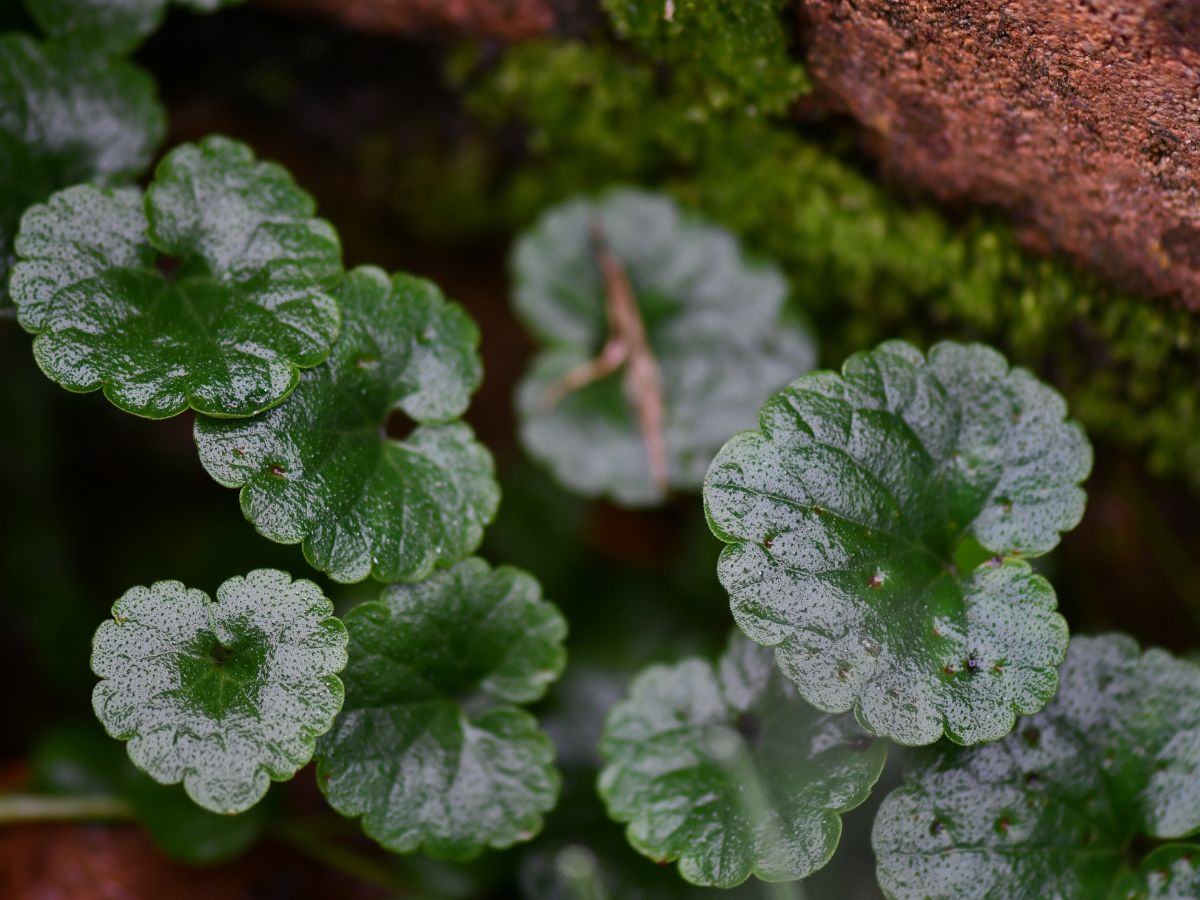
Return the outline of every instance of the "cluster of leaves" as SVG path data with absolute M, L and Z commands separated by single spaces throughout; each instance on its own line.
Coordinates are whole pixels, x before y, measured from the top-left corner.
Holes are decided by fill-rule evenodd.
M 565 623 L 529 575 L 471 558 L 500 502 L 491 456 L 460 419 L 482 378 L 477 326 L 429 282 L 368 267 L 343 272 L 339 237 L 285 170 L 232 140 L 216 136 L 172 149 L 145 190 L 120 185 L 146 166 L 165 127 L 148 78 L 124 62 L 99 55 L 129 49 L 159 21 L 166 3 L 109 4 L 44 1 L 29 10 L 61 43 L 41 45 L 20 34 L 0 38 L 6 183 L 5 285 L 43 373 L 70 391 L 101 391 L 116 407 L 154 420 L 196 410 L 195 437 L 202 464 L 221 484 L 240 488 L 244 515 L 265 537 L 302 546 L 312 565 L 339 581 L 423 582 L 393 588 L 340 621 L 317 585 L 265 568 L 224 582 L 213 599 L 176 581 L 131 589 L 118 600 L 93 644 L 94 712 L 111 736 L 125 742 L 134 767 L 84 764 L 95 743 L 86 735 L 64 735 L 46 747 L 42 790 L 103 793 L 128 803 L 168 850 L 193 862 L 222 858 L 244 848 L 262 825 L 257 809 L 271 781 L 288 780 L 316 754 L 329 800 L 389 848 L 465 858 L 530 836 L 556 798 L 559 783 L 549 740 L 517 705 L 535 701 L 562 669 Z M 417 424 L 404 440 L 387 436 L 394 414 Z M 415 820 L 408 802 L 392 805 L 402 790 L 427 799 Z M 247 824 L 217 830 L 215 813 Z M 180 812 L 184 792 L 202 811 Z
M 1200 668 L 1117 635 L 1070 642 L 1050 584 L 1024 560 L 1050 551 L 1082 515 L 1091 448 L 1059 395 L 985 346 L 942 343 L 925 355 L 897 340 L 849 358 L 841 372 L 804 375 L 762 407 L 759 430 L 736 435 L 713 461 L 703 491 L 713 532 L 727 544 L 717 568 L 739 626 L 755 643 L 736 637 L 716 668 L 698 659 L 644 671 L 606 720 L 600 793 L 636 848 L 659 861 L 679 860 L 682 877 L 698 884 L 731 887 L 752 874 L 766 880 L 801 879 L 829 860 L 840 835 L 839 815 L 864 801 L 881 770 L 888 742 L 922 746 L 876 817 L 873 838 L 881 886 L 888 897 L 1100 896 L 1184 898 L 1196 890 L 1200 846 L 1169 843 L 1141 856 L 1135 839 L 1179 840 L 1200 830 L 1200 799 L 1194 783 Z
M 651 446 L 661 438 L 671 488 L 702 488 L 709 527 L 726 546 L 716 569 L 740 628 L 715 666 L 698 658 L 645 670 L 606 717 L 599 794 L 636 849 L 705 886 L 806 878 L 832 859 L 846 813 L 870 796 L 892 743 L 922 747 L 874 821 L 880 883 L 889 896 L 1186 896 L 1200 885 L 1199 844 L 1168 844 L 1129 862 L 1141 839 L 1177 841 L 1199 831 L 1200 668 L 1116 636 L 1070 640 L 1050 583 L 1030 566 L 1082 517 L 1092 448 L 1056 392 L 984 345 L 886 343 L 832 371 L 803 375 L 765 402 L 753 431 L 752 410 L 814 361 L 812 339 L 784 306 L 788 287 L 778 268 L 751 260 L 731 234 L 684 215 L 664 197 L 622 190 L 554 209 L 521 239 L 513 255 L 515 307 L 544 346 L 518 394 L 526 446 L 572 488 L 634 504 L 661 501 Z M 70 391 L 101 390 L 119 408 L 154 419 L 196 410 L 194 437 L 204 469 L 239 494 L 244 516 L 268 539 L 301 544 L 308 562 L 340 583 L 375 578 L 389 586 L 339 619 L 319 586 L 267 568 L 225 581 L 213 598 L 173 580 L 126 591 L 94 638 L 94 713 L 131 761 L 118 763 L 87 734 L 50 739 L 35 760 L 42 790 L 98 793 L 130 806 L 167 850 L 200 862 L 235 854 L 258 835 L 267 788 L 316 759 L 317 783 L 331 805 L 387 850 L 461 860 L 532 837 L 563 786 L 551 739 L 528 710 L 564 671 L 566 622 L 530 575 L 472 557 L 500 503 L 491 456 L 461 419 L 482 377 L 476 325 L 427 281 L 370 267 L 343 272 L 337 234 L 282 168 L 219 136 L 172 150 L 145 191 L 110 184 L 134 176 L 158 138 L 151 127 L 124 156 L 68 116 L 63 137 L 45 141 L 29 95 L 6 133 L 18 164 L 51 172 L 21 203 L 8 291 L 43 372 Z M 671 65 L 674 78 L 661 90 L 635 60 L 609 60 L 632 78 L 599 116 L 651 95 L 666 115 L 645 144 L 618 131 L 611 142 L 640 171 L 644 149 L 695 166 L 679 193 L 716 176 L 738 140 L 815 154 L 762 119 L 782 112 L 804 81 L 788 56 L 775 0 L 726 9 L 680 0 L 669 22 L 644 3 L 609 3 L 618 30 Z M 125 50 L 155 23 L 164 3 L 125 8 L 41 0 L 30 7 L 63 40 Z M 662 382 L 649 418 L 613 367 L 586 385 L 571 376 L 614 345 L 618 284 L 631 295 L 641 350 L 617 346 L 616 369 L 641 351 Z M 671 125 L 687 121 L 693 135 L 735 118 L 722 149 L 688 149 Z M 143 119 L 148 105 L 97 77 L 91 85 L 111 122 L 123 102 Z M 13 37 L 9 54 L 35 69 L 62 51 Z M 417 425 L 404 440 L 387 436 L 394 414 Z M 751 216 L 744 194 L 724 214 Z
M 500 500 L 491 457 L 459 419 L 482 378 L 476 325 L 427 281 L 365 267 L 343 274 L 336 231 L 314 215 L 314 203 L 277 164 L 257 161 L 247 146 L 212 136 L 168 153 L 147 190 L 79 185 L 61 190 L 23 214 L 9 286 L 20 324 L 34 334 L 34 356 L 46 375 L 72 391 L 102 390 L 117 407 L 153 419 L 196 409 L 195 437 L 203 466 L 221 483 L 240 488 L 244 513 L 262 534 L 283 543 L 303 542 L 307 559 L 336 580 L 426 581 L 415 587 L 396 586 L 339 621 L 317 586 L 272 569 L 225 581 L 214 600 L 175 581 L 130 589 L 93 641 L 94 710 L 110 735 L 125 742 L 136 767 L 161 785 L 179 785 L 203 809 L 226 815 L 244 813 L 264 798 L 270 781 L 288 780 L 316 754 L 330 804 L 349 815 L 363 815 L 366 831 L 389 848 L 463 857 L 531 835 L 557 796 L 552 746 L 529 715 L 510 705 L 535 701 L 562 669 L 565 624 L 528 575 L 464 558 L 477 548 Z M 140 776 L 117 776 L 98 787 L 129 798 L 140 815 Z M 403 441 L 387 437 L 388 418 L 398 412 L 419 424 Z

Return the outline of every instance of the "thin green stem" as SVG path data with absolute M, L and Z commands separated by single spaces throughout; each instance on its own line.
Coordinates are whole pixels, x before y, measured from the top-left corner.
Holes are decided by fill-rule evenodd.
M 270 835 L 321 864 L 331 867 L 355 879 L 377 885 L 393 892 L 399 896 L 414 896 L 409 887 L 394 868 L 350 849 L 305 827 L 293 823 L 279 822 L 272 827 Z
M 133 810 L 123 798 L 109 795 L 59 796 L 28 794 L 0 794 L 0 824 L 13 824 L 43 822 L 108 821 L 125 821 L 133 818 Z

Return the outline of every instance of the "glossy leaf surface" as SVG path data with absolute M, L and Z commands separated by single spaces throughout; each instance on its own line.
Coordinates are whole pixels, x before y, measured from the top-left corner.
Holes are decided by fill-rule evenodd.
M 265 802 L 237 816 L 220 815 L 201 808 L 189 799 L 181 786 L 159 784 L 132 765 L 120 745 L 106 737 L 101 729 L 94 725 L 89 727 L 62 726 L 42 736 L 31 753 L 32 782 L 36 790 L 54 794 L 79 795 L 111 795 L 127 798 L 139 822 L 160 849 L 172 858 L 191 865 L 204 865 L 226 861 L 240 855 L 260 836 L 267 819 Z
M 832 856 L 841 836 L 841 814 L 863 803 L 881 773 L 887 755 L 886 744 L 866 736 L 850 716 L 822 713 L 804 702 L 772 662 L 772 653 L 737 635 L 716 667 L 697 659 L 648 669 L 633 682 L 629 698 L 615 706 L 608 717 L 600 749 L 607 762 L 598 786 L 614 819 L 629 822 L 628 840 L 644 854 L 661 861 L 679 860 L 680 875 L 695 884 L 730 887 L 753 875 L 768 881 L 798 880 L 821 868 Z
M 326 365 L 305 373 L 298 388 L 284 404 L 254 419 L 234 422 L 197 417 L 195 435 L 203 467 L 222 485 L 241 488 L 241 509 L 264 536 L 283 543 L 302 543 L 307 560 L 339 582 L 356 582 L 372 575 L 381 581 L 416 580 L 473 552 L 500 502 L 491 456 L 464 423 L 457 421 L 481 379 L 477 328 L 461 308 L 446 301 L 431 283 L 406 275 L 389 278 L 379 269 L 362 267 L 347 275 L 337 294 L 343 313 L 343 332 Z M 421 424 L 402 441 L 388 438 L 385 427 L 394 410 Z
M 171 0 L 24 0 L 30 13 L 47 33 L 72 45 L 106 53 L 120 52 L 132 48 L 161 24 Z M 244 0 L 173 0 L 176 5 L 197 12 L 207 13 Z
M 1058 695 L 1042 713 L 1022 721 L 1004 741 L 975 747 L 929 750 L 908 773 L 905 783 L 886 798 L 875 821 L 873 837 L 881 885 L 890 898 L 1008 898 L 1019 900 L 1049 897 L 1190 897 L 1197 882 L 1195 863 L 1200 847 L 1155 851 L 1135 873 L 1126 868 L 1136 838 L 1174 839 L 1200 829 L 1200 668 L 1154 648 L 1142 654 L 1131 637 L 1111 636 L 1073 639 Z
M 736 435 L 713 462 L 704 489 L 706 511 L 714 533 L 728 544 L 717 567 L 738 624 L 756 642 L 775 647 L 778 664 L 811 703 L 830 712 L 853 709 L 867 729 L 906 744 L 928 744 L 945 734 L 961 744 L 997 739 L 1011 730 L 1017 714 L 1035 713 L 1053 696 L 1068 637 L 1051 585 L 1015 557 L 1047 553 L 1080 520 L 1086 499 L 1080 484 L 1090 471 L 1092 451 L 1080 426 L 1065 420 L 1066 405 L 1057 393 L 986 346 L 942 343 L 926 358 L 908 343 L 892 342 L 848 359 L 841 375 L 823 371 L 801 378 L 762 407 L 760 430 Z M 955 561 L 966 545 L 995 557 L 970 571 L 959 571 Z
M 333 615 L 333 607 L 313 582 L 292 580 L 284 571 L 261 569 L 223 583 L 214 604 L 205 593 L 171 581 L 131 589 L 113 605 L 113 620 L 100 625 L 94 640 L 92 669 L 101 680 L 93 692 L 93 710 L 110 735 L 125 742 L 132 762 L 161 784 L 183 783 L 186 793 L 199 805 L 214 812 L 235 813 L 248 809 L 264 796 L 271 780 L 287 780 L 312 757 L 315 738 L 329 729 L 343 700 L 343 685 L 336 675 L 346 664 L 347 630 Z
M 56 191 L 78 183 L 115 184 L 137 177 L 149 164 L 165 132 L 165 114 L 157 99 L 154 83 L 148 74 L 130 62 L 107 59 L 53 43 L 41 44 L 25 35 L 0 33 L 0 303 L 8 303 L 7 282 L 13 259 L 13 242 L 21 216 L 29 206 L 44 201 Z
M 662 380 L 667 471 L 671 487 L 696 490 L 712 457 L 731 433 L 753 425 L 753 410 L 773 392 L 813 366 L 816 351 L 808 331 L 783 313 L 788 284 L 776 267 L 751 262 L 729 232 L 687 218 L 665 197 L 626 190 L 610 193 L 597 202 L 572 201 L 549 212 L 515 246 L 512 262 L 515 310 L 544 347 L 517 390 L 522 440 L 530 454 L 548 466 L 560 482 L 581 494 L 605 494 L 625 504 L 651 504 L 663 499 L 652 477 L 644 436 L 622 380 L 624 369 L 553 401 L 554 392 L 568 373 L 595 357 L 610 333 L 606 317 L 606 288 L 590 230 L 595 224 L 628 277 Z
M 45 374 L 71 391 L 101 389 L 116 406 L 147 418 L 165 418 L 190 407 L 215 416 L 248 416 L 278 403 L 297 384 L 300 369 L 323 362 L 338 331 L 338 309 L 329 292 L 341 277 L 340 244 L 330 224 L 313 217 L 314 201 L 276 164 L 257 161 L 245 145 L 212 136 L 200 144 L 177 147 L 161 162 L 144 200 L 135 189 L 115 191 L 86 186 L 71 187 L 25 213 L 15 245 L 18 258 L 9 284 L 22 326 L 35 335 L 34 355 Z M 160 255 L 179 264 L 172 276 L 159 270 Z
M 536 580 L 510 566 L 491 569 L 480 559 L 472 558 L 419 584 L 387 587 L 379 601 L 358 606 L 345 617 L 351 637 L 351 662 L 344 676 L 347 690 L 345 710 L 318 747 L 318 782 L 332 806 L 346 816 L 361 816 L 364 831 L 389 850 L 461 859 L 472 857 L 487 847 L 502 848 L 529 838 L 540 829 L 543 814 L 553 806 L 560 785 L 552 743 L 521 705 L 538 700 L 564 667 L 566 623 L 553 605 L 543 600 Z

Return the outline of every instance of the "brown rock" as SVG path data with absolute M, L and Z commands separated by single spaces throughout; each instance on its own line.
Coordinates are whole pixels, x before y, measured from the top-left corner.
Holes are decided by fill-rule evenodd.
M 1013 211 L 1035 246 L 1059 248 L 1084 264 L 1144 293 L 1177 297 L 1194 309 L 1200 306 L 1200 4 L 1192 0 L 1005 0 L 806 0 L 809 60 L 813 75 L 845 109 L 866 126 L 889 172 L 945 198 L 997 204 Z

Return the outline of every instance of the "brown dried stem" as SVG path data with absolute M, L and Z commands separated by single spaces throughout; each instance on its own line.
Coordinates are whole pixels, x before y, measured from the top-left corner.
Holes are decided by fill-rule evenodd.
M 606 285 L 606 309 L 609 328 L 608 338 L 597 356 L 569 372 L 547 392 L 545 404 L 552 409 L 568 394 L 612 373 L 625 365 L 624 388 L 636 414 L 647 452 L 652 480 L 660 492 L 665 494 L 668 488 L 668 471 L 664 429 L 664 396 L 660 369 L 649 342 L 633 291 L 625 271 L 611 250 L 598 221 L 593 220 L 590 226 L 590 235 Z

